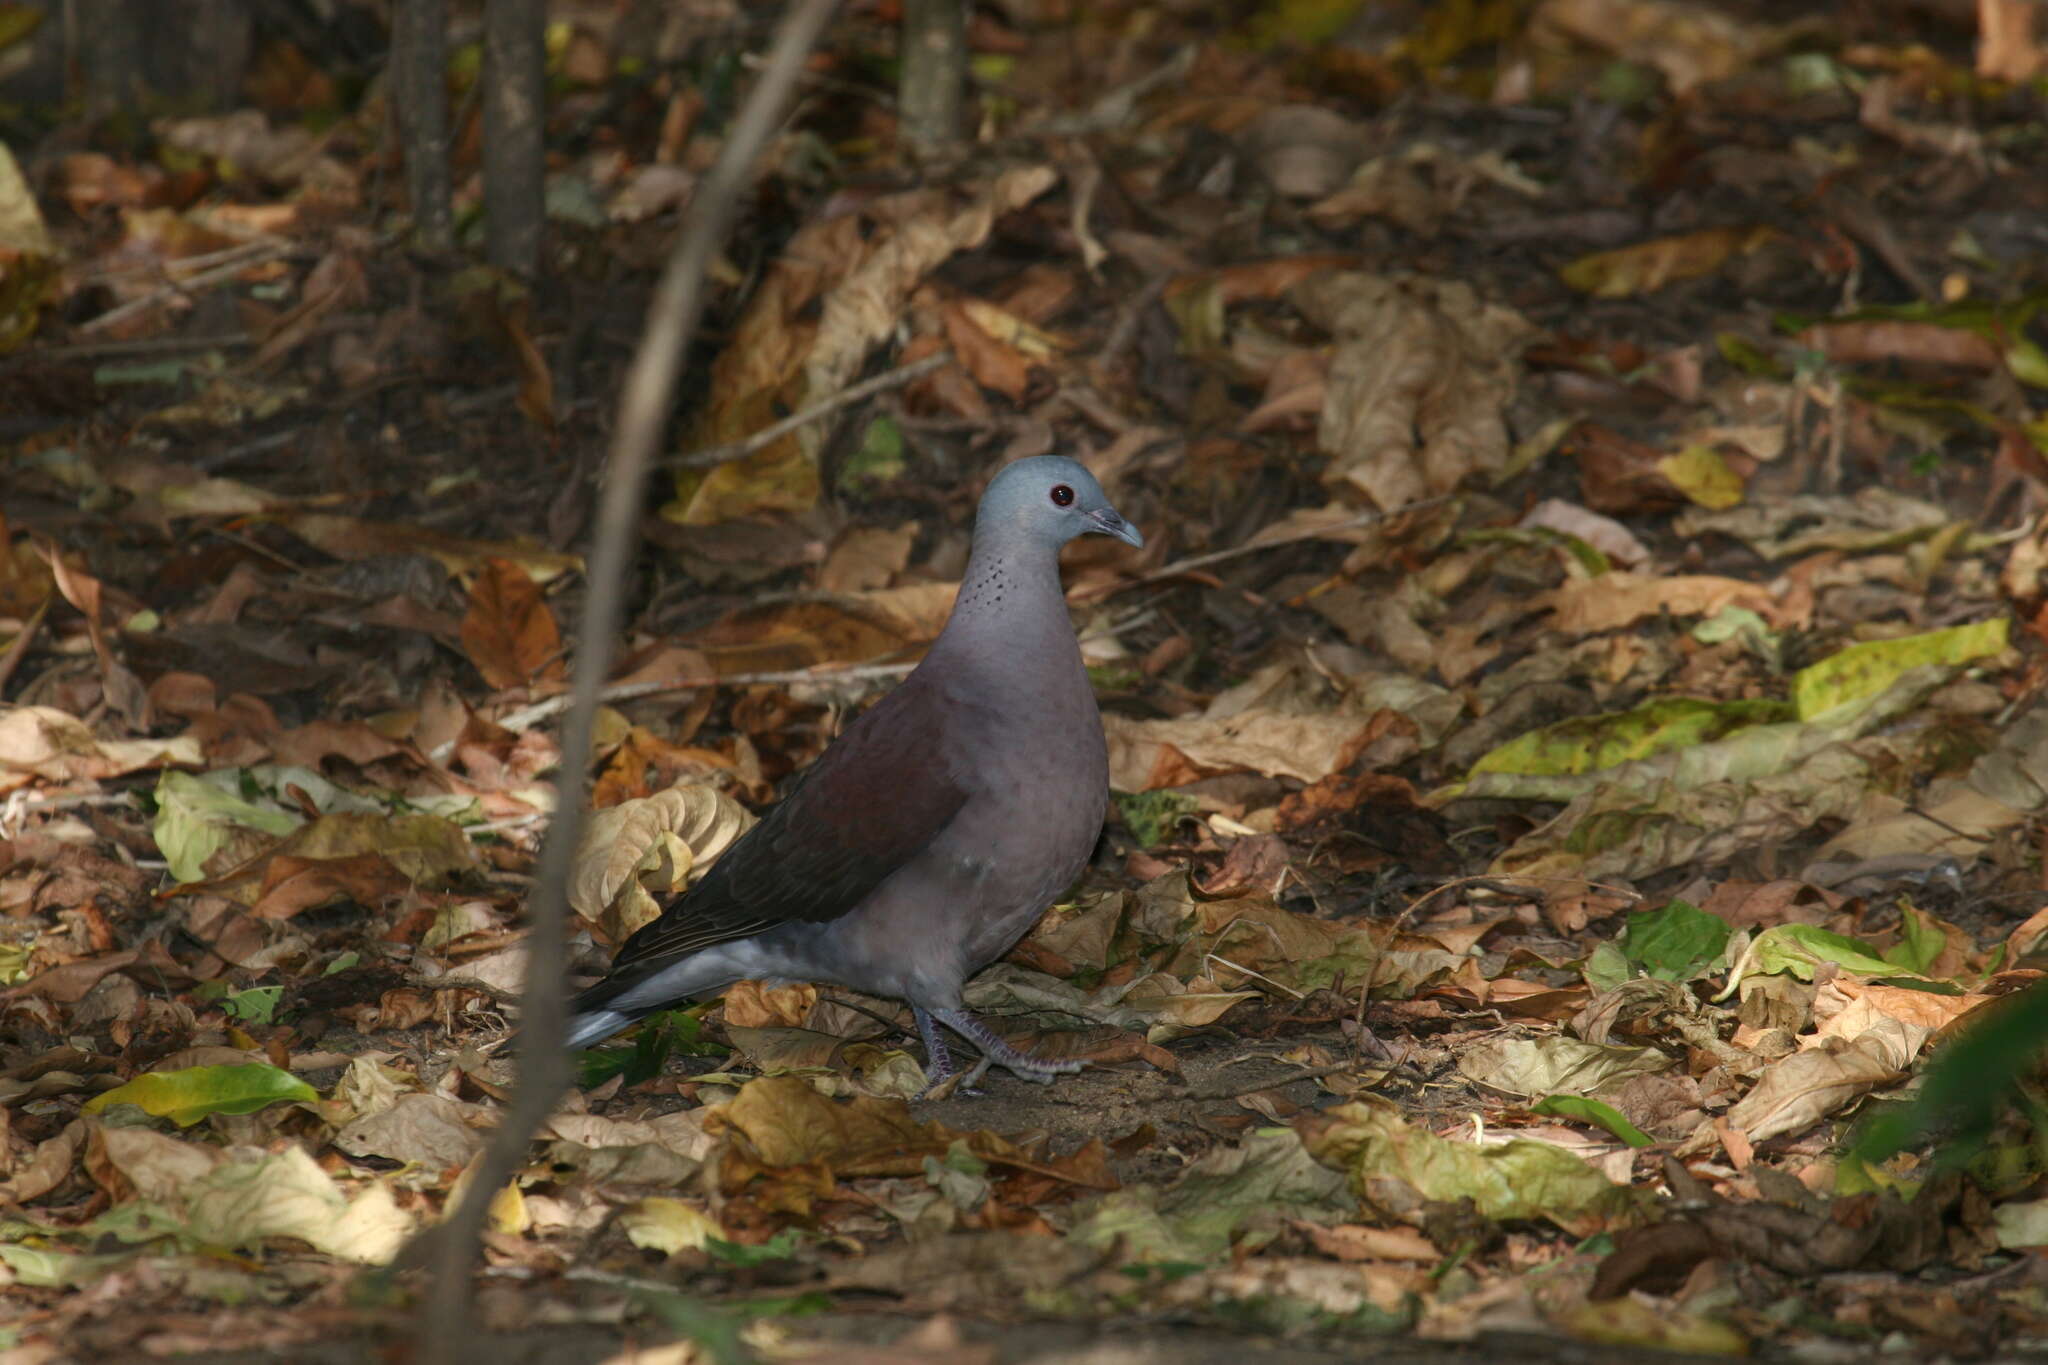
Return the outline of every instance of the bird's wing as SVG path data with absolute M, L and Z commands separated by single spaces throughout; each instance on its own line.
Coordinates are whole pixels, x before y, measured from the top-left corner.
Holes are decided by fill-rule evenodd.
M 964 804 L 967 794 L 949 762 L 941 734 L 944 702 L 913 677 L 856 720 L 805 774 L 790 795 L 720 857 L 703 879 L 621 945 L 610 970 L 613 979 L 675 961 L 712 945 L 753 935 L 786 922 L 826 922 L 846 914 L 935 839 Z

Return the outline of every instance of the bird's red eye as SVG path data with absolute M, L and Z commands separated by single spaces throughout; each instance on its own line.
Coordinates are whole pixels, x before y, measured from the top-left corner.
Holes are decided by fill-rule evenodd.
M 1070 506 L 1074 501 L 1075 496 L 1072 488 L 1064 484 L 1057 484 L 1050 491 L 1050 497 L 1054 505 L 1061 507 Z

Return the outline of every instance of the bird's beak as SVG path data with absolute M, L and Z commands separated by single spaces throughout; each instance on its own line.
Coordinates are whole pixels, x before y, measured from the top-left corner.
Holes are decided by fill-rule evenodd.
M 1144 538 L 1137 528 L 1113 509 L 1105 507 L 1091 511 L 1087 514 L 1096 531 L 1119 539 L 1136 548 L 1144 548 Z

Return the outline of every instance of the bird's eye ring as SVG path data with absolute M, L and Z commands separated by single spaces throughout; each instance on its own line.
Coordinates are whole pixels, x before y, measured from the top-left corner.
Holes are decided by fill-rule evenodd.
M 1050 491 L 1050 498 L 1053 504 L 1063 508 L 1072 505 L 1075 497 L 1073 489 L 1065 484 L 1056 484 Z

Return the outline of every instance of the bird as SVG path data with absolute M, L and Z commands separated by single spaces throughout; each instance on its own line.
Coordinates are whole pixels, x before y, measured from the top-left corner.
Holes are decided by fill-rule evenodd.
M 570 1048 L 590 1047 L 650 1013 L 749 979 L 830 983 L 910 1004 L 935 1086 L 955 1070 L 939 1025 L 970 1041 L 990 1062 L 1040 1084 L 1082 1068 L 1080 1062 L 1041 1058 L 1012 1047 L 965 1007 L 961 990 L 969 977 L 1007 952 L 1079 876 L 1100 837 L 1108 797 L 1108 761 L 1102 722 L 1061 589 L 1057 560 L 1063 545 L 1084 534 L 1102 534 L 1142 549 L 1144 537 L 1113 505 L 1085 465 L 1052 454 L 1016 460 L 995 473 L 979 501 L 968 563 L 948 621 L 915 671 L 851 723 L 764 817 L 714 862 L 705 875 L 621 944 L 604 978 L 575 996 L 567 1038 Z

